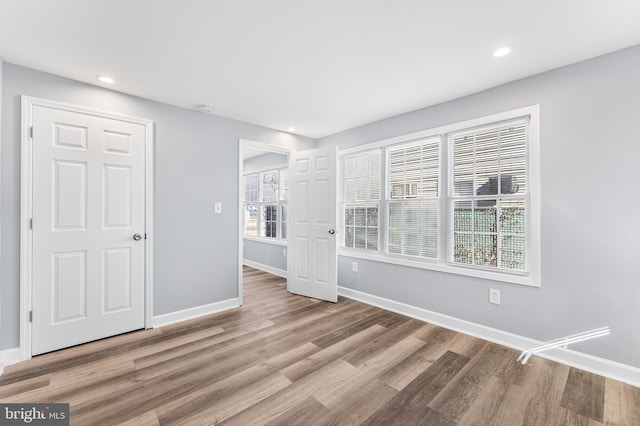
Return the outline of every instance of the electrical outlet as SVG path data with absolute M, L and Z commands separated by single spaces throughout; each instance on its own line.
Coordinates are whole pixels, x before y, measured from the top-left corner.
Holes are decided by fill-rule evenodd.
M 499 305 L 500 303 L 500 290 L 494 289 L 489 289 L 489 303 Z
M 357 262 L 352 262 L 352 272 L 357 273 L 358 271 L 358 266 Z
M 222 203 L 220 202 L 215 202 L 214 207 L 214 213 L 219 214 L 223 213 L 222 212 Z

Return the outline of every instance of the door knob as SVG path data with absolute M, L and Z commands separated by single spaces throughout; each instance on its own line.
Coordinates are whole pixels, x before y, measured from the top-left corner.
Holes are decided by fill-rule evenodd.
M 335 234 L 335 229 L 331 229 L 327 232 L 330 232 L 328 233 L 332 235 Z
M 136 241 L 138 241 L 142 239 L 142 236 L 138 233 L 137 233 L 133 235 L 133 239 Z

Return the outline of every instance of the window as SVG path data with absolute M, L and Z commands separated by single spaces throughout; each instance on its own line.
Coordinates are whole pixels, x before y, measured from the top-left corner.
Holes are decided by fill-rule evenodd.
M 352 256 L 529 285 L 538 285 L 539 269 L 539 213 L 538 138 L 539 108 L 535 106 L 370 144 L 363 148 L 352 148 L 341 153 L 341 203 L 343 236 L 342 247 Z
M 527 271 L 526 246 L 528 183 L 528 120 L 520 120 L 480 129 L 449 134 L 450 165 L 449 170 L 449 202 L 448 261 L 457 264 L 502 270 Z
M 288 179 L 288 169 L 280 169 L 280 213 L 281 233 L 280 238 L 285 239 L 287 238 L 287 207 Z
M 244 235 L 280 239 L 286 239 L 286 213 L 287 169 L 278 169 L 245 175 L 244 180 L 245 189 L 244 206 Z
M 438 258 L 438 201 L 440 164 L 440 138 L 434 138 L 429 139 L 389 148 L 387 152 L 388 162 L 388 182 L 390 190 L 388 200 L 388 240 L 387 249 L 388 253 L 431 258 Z
M 244 215 L 244 235 L 258 236 L 258 212 L 259 190 L 259 174 L 252 174 L 244 177 L 245 192 Z
M 374 151 L 347 157 L 343 160 L 343 197 L 342 208 L 344 215 L 344 247 L 372 250 L 378 250 L 379 244 L 379 226 L 378 217 L 380 197 L 381 155 L 379 151 Z

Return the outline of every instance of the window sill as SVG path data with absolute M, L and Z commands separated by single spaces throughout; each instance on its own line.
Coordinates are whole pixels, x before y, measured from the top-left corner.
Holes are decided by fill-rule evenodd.
M 338 248 L 338 255 L 341 256 L 386 263 L 397 265 L 453 274 L 496 281 L 533 287 L 540 287 L 539 282 L 529 275 L 525 276 L 517 275 L 459 267 L 427 260 L 415 260 L 376 253 L 368 253 L 358 250 L 343 248 Z
M 275 245 L 282 246 L 287 246 L 287 240 L 273 238 L 263 237 L 259 237 L 243 235 L 243 237 L 242 235 L 243 240 L 253 241 L 262 243 Z

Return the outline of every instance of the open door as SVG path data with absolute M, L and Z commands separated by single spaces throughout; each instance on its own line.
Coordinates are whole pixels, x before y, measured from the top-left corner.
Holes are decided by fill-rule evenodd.
M 287 286 L 289 292 L 337 303 L 337 257 L 336 234 L 336 151 L 334 147 L 321 149 L 293 152 L 290 158 L 289 167 L 289 199 L 288 206 L 289 212 L 288 227 L 288 277 Z

